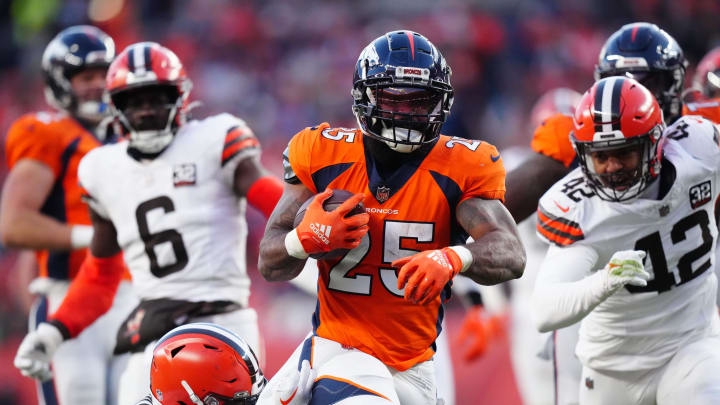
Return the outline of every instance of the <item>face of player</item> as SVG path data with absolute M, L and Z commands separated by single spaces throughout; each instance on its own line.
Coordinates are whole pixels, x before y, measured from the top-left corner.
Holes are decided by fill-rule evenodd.
M 129 122 L 135 131 L 157 130 L 161 130 L 165 128 L 168 122 L 168 117 L 171 109 L 174 105 L 170 94 L 167 87 L 157 86 L 148 86 L 128 91 L 116 100 L 119 109 L 123 111 Z
M 106 68 L 96 67 L 86 69 L 72 76 L 70 80 L 71 86 L 79 104 L 80 103 L 91 101 L 101 102 L 105 86 L 105 77 L 107 70 Z
M 438 113 L 441 105 L 441 95 L 426 89 L 406 87 L 387 87 L 374 92 L 379 117 L 391 120 L 392 125 L 386 124 L 381 132 L 382 136 L 391 140 L 406 141 L 417 143 L 416 145 L 405 145 L 392 142 L 388 143 L 392 150 L 405 153 L 411 152 L 419 148 L 419 144 L 423 139 L 423 132 L 427 127 L 431 114 Z
M 612 150 L 598 151 L 590 152 L 590 156 L 592 160 L 595 172 L 600 178 L 606 187 L 610 187 L 618 191 L 623 191 L 629 188 L 637 181 L 639 172 L 641 169 L 642 153 L 641 146 L 634 145 Z

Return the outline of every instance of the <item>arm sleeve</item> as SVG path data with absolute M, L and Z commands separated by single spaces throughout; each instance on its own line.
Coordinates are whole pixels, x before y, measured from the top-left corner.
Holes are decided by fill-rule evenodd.
M 590 273 L 598 258 L 597 251 L 587 246 L 576 244 L 569 247 L 562 248 L 555 246 L 550 247 L 539 271 L 531 300 L 531 315 L 536 326 L 540 332 L 546 332 L 571 325 L 581 320 L 599 304 L 613 293 L 605 290 L 601 271 Z
M 561 114 L 557 114 L 545 120 L 535 131 L 531 143 L 531 148 L 536 152 L 542 154 L 560 162 L 566 167 L 569 167 L 575 159 L 576 155 L 571 143 L 569 135 L 574 128 L 573 120 L 571 117 Z
M 121 252 L 114 256 L 103 258 L 98 258 L 88 253 L 77 275 L 73 281 L 60 307 L 50 318 L 56 326 L 58 321 L 64 328 L 60 328 L 66 339 L 75 337 L 98 318 L 110 309 L 124 272 L 124 264 Z
M 227 126 L 223 144 L 223 148 L 221 156 L 222 177 L 224 182 L 231 187 L 233 186 L 235 170 L 240 162 L 249 157 L 256 156 L 260 156 L 261 152 L 260 143 L 249 126 L 241 119 L 227 114 L 230 118 L 230 122 Z

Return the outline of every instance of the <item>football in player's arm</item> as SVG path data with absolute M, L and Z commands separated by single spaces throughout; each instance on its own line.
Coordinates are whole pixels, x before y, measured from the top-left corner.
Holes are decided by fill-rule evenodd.
M 334 393 L 318 401 L 339 401 L 362 394 L 364 401 L 390 401 L 394 403 L 427 403 L 436 401 L 435 384 L 430 361 L 440 327 L 443 301 L 448 297 L 448 283 L 460 272 L 482 284 L 495 284 L 521 276 L 526 258 L 512 218 L 501 202 L 504 195 L 504 169 L 498 151 L 487 143 L 443 136 L 438 133 L 451 105 L 450 69 L 436 48 L 424 36 L 408 31 L 394 31 L 381 36 L 366 47 L 357 62 L 353 83 L 354 111 L 361 129 L 333 128 L 326 123 L 302 131 L 292 138 L 284 156 L 286 185 L 282 196 L 269 221 L 260 246 L 259 271 L 268 281 L 290 280 L 300 273 L 309 255 L 344 248 L 353 249 L 341 259 L 319 261 L 318 306 L 313 318 L 314 331 L 290 358 L 278 375 L 311 357 L 319 376 L 314 393 Z M 321 205 L 335 188 L 356 194 L 332 212 L 326 212 Z M 292 226 L 299 207 L 309 198 L 314 197 L 298 227 Z M 346 214 L 361 200 L 367 212 L 344 218 Z M 406 60 L 408 65 L 397 66 L 389 61 Z M 464 244 L 469 234 L 476 242 Z
M 717 236 L 711 201 L 717 196 L 720 151 L 713 137 L 714 129 L 712 123 L 699 118 L 682 118 L 665 131 L 659 105 L 650 92 L 633 79 L 612 77 L 597 82 L 584 96 L 576 113 L 573 140 L 581 166 L 555 185 L 542 197 L 538 211 L 538 234 L 552 244 L 540 271 L 533 296 L 532 314 L 539 329 L 544 332 L 582 321 L 576 353 L 583 364 L 583 383 L 580 393 L 580 403 L 594 404 L 609 403 L 717 403 L 720 397 L 716 387 L 720 386 L 720 321 L 714 304 L 717 280 L 712 270 L 711 251 Z M 688 136 L 677 140 L 670 136 L 680 126 L 688 126 Z M 682 378 L 683 384 L 673 383 Z

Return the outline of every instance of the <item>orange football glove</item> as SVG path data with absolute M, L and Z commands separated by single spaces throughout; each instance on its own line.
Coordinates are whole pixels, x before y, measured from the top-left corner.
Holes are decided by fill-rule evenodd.
M 461 270 L 463 265 L 461 259 L 455 251 L 447 247 L 442 249 L 424 251 L 392 262 L 391 266 L 400 269 L 398 275 L 398 289 L 405 287 L 404 299 L 422 305 L 429 303 L 437 297 L 448 282 Z
M 486 351 L 489 344 L 496 338 L 504 333 L 503 317 L 486 313 L 482 305 L 477 305 L 468 310 L 459 333 L 456 339 L 456 345 L 461 346 L 469 339 L 471 339 L 470 346 L 464 353 L 463 357 L 466 362 L 471 362 L 482 356 Z
M 369 214 L 365 213 L 358 214 L 345 218 L 350 211 L 364 199 L 364 194 L 356 194 L 332 211 L 324 211 L 323 202 L 334 194 L 330 188 L 317 195 L 309 205 L 302 220 L 295 230 L 304 250 L 308 254 L 323 253 L 338 249 L 352 249 L 358 246 L 361 240 L 368 231 Z

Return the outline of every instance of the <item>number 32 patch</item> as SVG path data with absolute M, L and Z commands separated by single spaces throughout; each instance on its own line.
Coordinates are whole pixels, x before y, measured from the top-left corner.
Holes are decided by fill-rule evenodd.
M 709 180 L 704 182 L 697 185 L 693 186 L 689 189 L 689 196 L 691 205 L 693 209 L 703 205 L 711 201 L 712 196 L 711 189 L 711 184 Z

